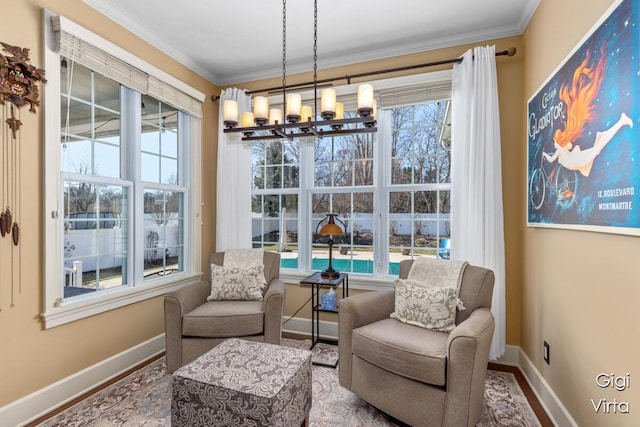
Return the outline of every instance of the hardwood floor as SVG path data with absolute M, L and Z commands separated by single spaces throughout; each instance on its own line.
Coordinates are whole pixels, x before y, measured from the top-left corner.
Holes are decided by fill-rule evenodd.
M 134 367 L 101 385 L 94 388 L 74 399 L 61 406 L 37 419 L 25 425 L 25 427 L 35 427 L 40 424 L 76 404 L 98 392 L 121 380 L 134 372 L 161 358 L 166 357 L 164 352 Z
M 553 423 L 542 406 L 518 367 L 491 363 L 489 363 L 488 368 L 493 370 L 513 373 L 518 383 L 540 423 L 542 427 L 553 427 Z

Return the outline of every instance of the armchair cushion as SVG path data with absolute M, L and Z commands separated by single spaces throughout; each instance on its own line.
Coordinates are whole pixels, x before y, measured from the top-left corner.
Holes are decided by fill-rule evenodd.
M 264 266 L 260 265 L 246 268 L 217 266 L 216 264 L 211 264 L 211 293 L 207 300 L 210 301 L 232 300 L 247 301 L 262 301 L 265 287 L 264 280 Z
M 419 283 L 409 280 L 397 279 L 395 287 L 395 308 L 390 317 L 408 324 L 437 331 L 449 332 L 455 328 L 456 309 L 459 300 L 457 288 L 449 287 L 437 287 L 423 286 Z
M 223 337 L 237 337 L 248 336 L 262 333 L 264 325 L 263 303 L 259 301 L 210 301 L 200 305 L 183 316 L 182 336 L 218 338 Z
M 352 345 L 353 355 L 365 360 L 370 363 L 398 375 L 432 385 L 442 386 L 446 384 L 446 373 L 448 341 L 449 334 L 417 327 L 399 322 L 390 318 L 388 318 L 357 328 L 353 330 Z

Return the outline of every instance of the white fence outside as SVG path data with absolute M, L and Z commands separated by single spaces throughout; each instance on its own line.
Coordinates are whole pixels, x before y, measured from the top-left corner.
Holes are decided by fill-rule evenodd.
M 435 236 L 448 237 L 450 234 L 450 219 L 449 214 L 419 214 L 414 217 L 415 227 L 419 227 L 419 230 L 413 230 L 423 236 Z M 412 231 L 412 221 L 410 215 L 406 214 L 391 214 L 389 218 L 389 231 L 394 234 L 399 235 L 410 235 Z M 252 218 L 252 230 L 259 230 L 264 234 L 280 230 L 280 218 L 268 217 L 258 214 L 254 214 Z M 353 222 L 353 228 L 354 232 L 363 233 L 373 232 L 374 226 L 373 214 L 356 214 L 349 220 Z M 298 232 L 298 221 L 297 214 L 286 214 L 286 230 L 292 232 Z M 313 231 L 314 231 L 321 218 L 313 221 Z M 350 229 L 351 225 L 347 222 L 347 228 Z M 343 222 L 345 218 L 339 217 Z
M 110 228 L 90 229 L 68 229 L 64 235 L 64 245 L 65 259 L 64 266 L 67 273 L 74 268 L 75 261 L 81 261 L 80 266 L 81 272 L 95 271 L 97 267 L 97 260 L 99 256 L 101 269 L 120 267 L 127 252 L 127 240 L 126 231 L 119 224 Z M 178 241 L 178 227 L 177 220 L 170 220 L 166 226 L 159 225 L 157 220 L 149 216 L 145 220 L 145 259 L 152 258 L 162 258 L 164 249 L 168 247 L 168 255 L 174 255 L 174 249 Z M 156 238 L 151 238 L 155 234 Z

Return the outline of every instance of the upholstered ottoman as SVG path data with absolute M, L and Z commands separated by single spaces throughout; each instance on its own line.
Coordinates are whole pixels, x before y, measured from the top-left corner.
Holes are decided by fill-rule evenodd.
M 233 338 L 225 341 L 192 362 L 176 370 L 172 376 L 172 390 L 171 421 L 173 426 L 290 426 L 307 425 L 311 402 L 312 381 L 311 376 L 311 351 Z

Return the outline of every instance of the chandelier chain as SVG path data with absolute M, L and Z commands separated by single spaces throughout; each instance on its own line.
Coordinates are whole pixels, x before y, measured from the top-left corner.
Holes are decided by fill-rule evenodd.
M 284 98 L 286 87 L 286 0 L 283 0 L 283 29 L 282 40 L 283 40 L 282 44 L 283 48 L 282 55 L 282 71 L 283 75 L 282 79 L 283 95 Z M 286 98 L 285 101 L 286 103 Z
M 238 128 L 238 107 L 237 102 L 230 100 L 224 100 L 223 109 L 224 122 L 225 126 L 224 132 L 243 132 L 242 140 L 247 141 L 280 139 L 285 138 L 291 141 L 295 138 L 306 137 L 322 138 L 331 135 L 347 135 L 363 133 L 372 133 L 377 131 L 375 117 L 370 114 L 370 109 L 358 108 L 359 117 L 345 118 L 341 115 L 335 120 L 336 112 L 335 89 L 326 89 L 328 102 L 325 102 L 323 89 L 323 104 L 327 104 L 326 113 L 319 114 L 318 97 L 318 0 L 313 1 L 314 12 L 313 35 L 313 77 L 314 107 L 301 105 L 301 95 L 294 93 L 287 95 L 286 71 L 286 52 L 287 46 L 286 23 L 286 0 L 282 0 L 282 81 L 283 109 L 277 108 L 269 108 L 269 100 L 265 97 L 255 97 L 254 102 L 253 120 L 255 127 L 245 123 L 245 116 L 243 112 L 242 126 Z M 369 87 L 365 87 L 365 94 L 367 99 L 373 98 Z M 289 106 L 286 98 L 291 97 Z M 301 87 L 299 84 L 291 87 Z M 360 87 L 358 96 L 360 99 Z
M 318 107 L 317 102 L 317 0 L 314 0 L 314 34 L 313 57 L 313 75 L 314 97 L 314 118 L 316 114 L 317 116 L 317 111 Z

